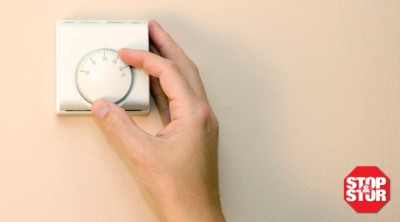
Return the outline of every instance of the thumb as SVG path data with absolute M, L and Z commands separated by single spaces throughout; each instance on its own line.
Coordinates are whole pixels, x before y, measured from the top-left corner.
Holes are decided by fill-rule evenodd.
M 104 129 L 105 132 L 116 145 L 120 146 L 123 152 L 126 152 L 130 158 L 134 158 L 135 156 L 140 155 L 140 150 L 149 138 L 149 134 L 146 133 L 136 125 L 132 118 L 126 113 L 123 109 L 112 102 L 106 99 L 99 99 L 94 102 L 92 106 L 92 110 L 96 118 L 100 124 Z

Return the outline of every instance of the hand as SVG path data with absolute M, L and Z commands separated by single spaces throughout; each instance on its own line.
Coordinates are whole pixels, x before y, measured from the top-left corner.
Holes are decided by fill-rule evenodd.
M 154 21 L 150 21 L 149 26 L 149 34 L 152 42 L 151 49 L 153 53 L 144 51 L 125 49 L 120 50 L 119 55 L 124 62 L 137 68 L 143 69 L 151 75 L 150 87 L 165 127 L 155 136 L 149 134 L 140 129 L 125 111 L 110 101 L 103 99 L 96 100 L 92 107 L 95 116 L 107 135 L 127 157 L 132 165 L 136 179 L 146 199 L 160 220 L 165 221 L 224 221 L 219 198 L 217 157 L 218 137 L 218 122 L 208 102 L 198 69 L 171 37 Z

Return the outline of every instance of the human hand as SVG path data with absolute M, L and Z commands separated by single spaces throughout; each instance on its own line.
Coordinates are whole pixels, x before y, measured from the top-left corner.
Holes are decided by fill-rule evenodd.
M 120 50 L 119 55 L 124 62 L 137 68 L 143 69 L 151 75 L 150 87 L 165 127 L 155 136 L 148 134 L 138 127 L 129 115 L 121 108 L 110 101 L 104 99 L 100 99 L 94 102 L 92 108 L 96 118 L 108 136 L 127 157 L 132 166 L 137 182 L 142 189 L 146 199 L 160 220 L 165 221 L 224 221 L 219 198 L 217 154 L 218 140 L 218 122 L 208 102 L 198 69 L 171 37 L 154 21 L 150 21 L 149 26 L 149 34 L 152 41 L 151 52 L 136 50 L 124 49 Z

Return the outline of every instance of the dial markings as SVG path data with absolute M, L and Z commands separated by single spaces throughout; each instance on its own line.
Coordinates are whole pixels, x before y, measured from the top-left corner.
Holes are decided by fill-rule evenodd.
M 76 69 L 76 85 L 78 90 L 81 95 L 87 102 L 91 103 L 98 98 L 107 98 L 117 103 L 125 98 L 128 94 L 130 92 L 133 81 L 132 71 L 131 67 L 123 62 L 119 57 L 117 50 L 106 48 L 98 49 L 88 53 L 82 58 Z
M 88 58 L 91 60 L 92 64 L 96 65 L 94 64 L 96 64 L 96 60 L 95 62 L 91 57 Z

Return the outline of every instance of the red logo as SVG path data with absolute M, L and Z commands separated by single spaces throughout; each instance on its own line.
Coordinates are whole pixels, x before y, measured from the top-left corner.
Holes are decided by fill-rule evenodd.
M 390 180 L 378 167 L 374 166 L 357 166 L 344 180 L 344 199 L 356 212 L 361 213 L 375 213 L 379 211 L 390 199 Z

